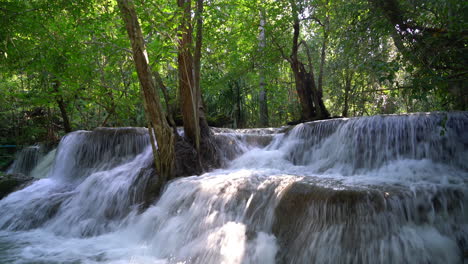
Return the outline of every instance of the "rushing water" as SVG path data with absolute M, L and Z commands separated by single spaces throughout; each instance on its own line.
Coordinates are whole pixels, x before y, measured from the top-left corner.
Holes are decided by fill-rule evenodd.
M 177 179 L 169 184 L 158 201 L 146 208 L 146 186 L 153 172 L 151 168 L 152 154 L 145 128 L 98 129 L 92 132 L 80 131 L 67 135 L 59 145 L 53 165 L 45 178 L 38 180 L 28 187 L 12 194 L 0 201 L 0 263 L 233 263 L 462 263 L 468 248 L 468 112 L 340 119 L 302 124 L 293 128 L 242 130 L 215 129 L 217 140 L 228 163 L 226 167 L 203 175 Z
M 31 171 L 35 168 L 38 163 L 42 158 L 44 153 L 44 146 L 40 145 L 29 146 L 24 148 L 19 152 L 17 154 L 13 163 L 7 171 L 7 173 L 13 174 L 14 173 L 19 173 L 29 175 Z

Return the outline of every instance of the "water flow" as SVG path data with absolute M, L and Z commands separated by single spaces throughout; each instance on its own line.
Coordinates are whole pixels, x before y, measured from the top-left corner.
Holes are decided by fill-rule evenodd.
M 71 236 L 87 236 L 101 234 L 113 230 L 120 224 L 120 220 L 132 212 L 132 207 L 137 207 L 144 199 L 142 189 L 145 187 L 151 173 L 152 152 L 149 146 L 149 138 L 146 133 L 146 129 L 129 128 L 119 129 L 98 129 L 92 132 L 82 131 L 74 132 L 66 136 L 60 143 L 54 165 L 47 178 L 36 181 L 28 187 L 12 194 L 0 201 L 0 207 L 4 213 L 0 216 L 0 228 L 10 230 L 27 230 L 41 227 L 56 234 Z
M 62 139 L 51 175 L 0 201 L 0 228 L 0 262 L 23 263 L 308 263 L 463 263 L 463 256 L 468 249 L 468 133 L 468 113 L 460 112 L 342 119 L 301 124 L 291 129 L 234 131 L 216 129 L 217 140 L 225 151 L 226 167 L 200 176 L 178 179 L 169 184 L 158 201 L 144 211 L 141 206 L 151 173 L 151 151 L 143 129 L 112 129 L 73 133 Z
M 34 145 L 23 148 L 20 152 L 17 153 L 15 160 L 11 166 L 7 171 L 8 174 L 20 173 L 25 175 L 29 175 L 33 168 L 37 165 L 39 160 L 41 159 L 44 154 L 44 147 L 41 145 Z
M 56 149 L 52 149 L 54 150 L 49 151 L 46 155 L 39 160 L 37 164 L 33 169 L 30 174 L 30 176 L 35 177 L 33 178 L 39 179 L 47 177 L 54 163 L 55 158 L 56 154 Z
M 236 158 L 250 150 L 256 148 L 262 148 L 267 146 L 271 143 L 275 136 L 282 132 L 286 128 L 273 128 L 251 129 L 240 129 L 218 128 L 213 128 L 212 131 L 214 132 L 216 141 L 218 145 L 222 146 L 222 153 L 225 162 L 228 162 Z

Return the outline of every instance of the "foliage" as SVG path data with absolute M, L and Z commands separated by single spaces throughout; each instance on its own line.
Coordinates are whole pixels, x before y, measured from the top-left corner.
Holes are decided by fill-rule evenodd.
M 0 42 L 0 119 L 1 143 L 28 144 L 36 141 L 57 140 L 63 133 L 63 117 L 57 102 L 63 100 L 73 129 L 89 129 L 99 126 L 145 126 L 146 122 L 140 96 L 138 79 L 133 67 L 129 42 L 121 22 L 115 1 L 49 1 L 43 0 L 21 1 L 5 0 L 0 5 Z M 324 39 L 323 20 L 329 19 L 328 38 L 324 68 L 323 89 L 325 104 L 333 116 L 341 116 L 344 112 L 349 116 L 440 110 L 464 110 L 468 109 L 467 74 L 467 4 L 454 0 L 407 1 L 399 0 L 296 0 L 305 10 L 300 15 L 302 46 L 298 55 L 316 69 L 320 67 L 320 50 Z M 201 85 L 208 119 L 218 126 L 251 127 L 259 125 L 259 74 L 262 66 L 267 86 L 270 125 L 275 126 L 299 119 L 300 110 L 291 69 L 283 57 L 291 52 L 292 27 L 290 1 L 230 0 L 205 0 Z M 178 108 L 177 43 L 177 30 L 180 13 L 175 1 L 154 0 L 150 1 L 137 0 L 136 4 L 150 59 L 153 70 L 160 72 L 169 93 L 169 102 Z M 263 52 L 259 52 L 259 33 L 260 13 L 265 12 L 267 44 Z M 398 7 L 398 20 L 386 12 L 388 5 Z M 53 84 L 58 80 L 61 86 L 55 91 Z M 308 57 L 306 45 L 312 56 Z

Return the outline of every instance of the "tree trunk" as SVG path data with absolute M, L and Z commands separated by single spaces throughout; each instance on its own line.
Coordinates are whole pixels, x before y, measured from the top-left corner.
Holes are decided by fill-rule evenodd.
M 179 77 L 179 88 L 181 104 L 181 109 L 183 121 L 185 136 L 192 143 L 198 154 L 200 150 L 200 132 L 198 116 L 198 98 L 195 84 L 193 66 L 193 60 L 191 52 L 192 38 L 191 11 L 191 0 L 177 0 L 178 5 L 182 12 L 181 17 L 180 25 L 178 30 L 179 34 L 178 57 Z
M 309 58 L 309 70 L 307 71 L 306 67 L 298 58 L 299 45 L 300 25 L 299 17 L 303 10 L 299 10 L 296 1 L 291 0 L 290 2 L 292 10 L 293 20 L 293 39 L 291 55 L 288 59 L 295 78 L 296 89 L 298 94 L 301 105 L 301 119 L 304 121 L 328 118 L 329 114 L 324 104 L 322 87 L 325 58 L 326 46 L 328 38 L 328 33 L 327 29 L 325 30 L 324 41 L 322 45 L 321 58 L 321 63 L 319 73 L 318 84 L 316 85 L 310 52 L 307 49 L 307 54 Z M 300 43 L 306 45 L 305 41 Z
M 193 46 L 192 33 L 193 33 L 191 21 L 191 0 L 177 0 L 178 5 L 182 12 L 181 22 L 179 28 L 179 52 L 178 56 L 179 68 L 179 84 L 182 117 L 183 117 L 185 135 L 196 150 L 198 165 L 196 169 L 205 170 L 219 166 L 220 162 L 216 144 L 212 139 L 212 133 L 208 125 L 205 115 L 200 84 L 201 64 L 201 59 L 203 24 L 203 0 L 196 0 L 195 20 L 196 22 L 196 34 L 194 52 L 193 58 L 191 50 Z
M 196 31 L 195 48 L 193 61 L 194 81 L 194 88 L 196 92 L 196 97 L 198 110 L 203 111 L 203 105 L 202 101 L 200 81 L 201 77 L 201 54 L 203 34 L 203 19 L 202 15 L 203 11 L 203 0 L 197 0 L 196 5 L 195 20 L 196 18 Z
M 60 93 L 60 87 L 61 83 L 58 79 L 54 79 L 52 82 L 52 86 L 54 91 L 57 95 L 56 96 L 56 101 L 59 107 L 61 115 L 63 120 L 64 130 L 67 134 L 68 133 L 72 132 L 72 128 L 69 120 L 68 115 L 66 108 L 66 105 Z
M 170 103 L 170 98 L 168 93 L 167 88 L 164 84 L 164 83 L 160 75 L 156 70 L 153 74 L 155 81 L 156 86 L 160 89 L 163 93 L 164 100 L 166 104 L 167 115 L 167 119 L 169 123 L 169 125 L 173 128 L 174 134 L 176 137 L 178 136 L 176 124 L 174 120 L 174 111 Z
M 323 82 L 324 70 L 326 59 L 326 50 L 328 42 L 329 30 L 329 17 L 327 16 L 323 25 L 323 35 L 324 33 L 321 51 L 321 57 L 319 73 L 317 88 L 317 93 L 315 97 L 317 110 L 317 115 L 319 119 L 329 118 L 330 115 L 324 104 L 323 99 Z
M 353 74 L 350 70 L 346 70 L 345 77 L 345 87 L 344 101 L 344 105 L 342 113 L 343 118 L 344 117 L 348 117 L 349 105 L 349 96 L 351 89 L 351 83 Z
M 294 76 L 296 89 L 299 99 L 301 107 L 301 120 L 305 121 L 308 120 L 312 120 L 316 115 L 316 111 L 312 101 L 312 89 L 311 87 L 314 83 L 313 79 L 310 74 L 305 71 L 305 67 L 301 62 L 297 61 L 292 61 L 291 66 Z
M 268 112 L 267 95 L 265 79 L 264 65 L 263 62 L 260 62 L 259 79 L 259 85 L 260 91 L 259 95 L 260 117 L 260 125 L 266 128 L 269 124 Z M 261 55 L 263 56 L 265 51 L 266 42 L 265 33 L 265 19 L 264 10 L 260 10 L 260 22 L 259 31 L 260 29 L 259 38 L 259 50 Z
M 315 85 L 314 81 L 313 72 L 308 73 L 305 68 L 304 64 L 298 60 L 299 40 L 300 29 L 299 12 L 296 1 L 290 1 L 293 13 L 293 38 L 292 49 L 290 57 L 288 60 L 291 66 L 294 75 L 296 88 L 299 99 L 301 106 L 301 117 L 302 121 L 311 120 L 316 116 L 316 110 L 313 104 L 312 97 L 313 96 L 312 85 Z
M 243 128 L 244 126 L 244 122 L 242 112 L 242 101 L 241 88 L 241 84 L 239 80 L 238 80 L 234 82 L 235 89 L 236 103 L 236 112 L 235 110 L 236 116 L 236 127 L 234 128 Z
M 196 32 L 195 49 L 193 61 L 194 75 L 194 85 L 196 93 L 196 102 L 198 113 L 199 124 L 200 130 L 200 141 L 206 141 L 211 137 L 211 131 L 208 125 L 205 114 L 205 110 L 203 102 L 201 87 L 200 83 L 201 77 L 201 55 L 203 35 L 203 11 L 204 7 L 203 0 L 197 0 L 196 5 L 196 11 L 195 15 L 196 21 Z M 202 142 L 200 143 L 203 145 L 206 145 Z
M 160 175 L 160 179 L 155 188 L 160 189 L 165 183 L 165 182 L 173 177 L 175 154 L 174 148 L 175 144 L 175 137 L 164 116 L 160 102 L 159 95 L 152 77 L 152 72 L 148 60 L 146 49 L 139 22 L 135 10 L 134 4 L 132 0 L 118 0 L 118 5 L 122 15 L 132 47 L 134 62 L 140 83 L 143 96 L 143 100 L 148 122 L 148 126 L 155 159 L 156 168 Z M 154 145 L 154 137 L 158 145 Z

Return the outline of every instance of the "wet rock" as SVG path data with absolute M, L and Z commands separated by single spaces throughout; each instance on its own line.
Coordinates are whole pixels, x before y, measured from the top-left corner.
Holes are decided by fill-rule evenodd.
M 309 263 L 334 263 L 333 257 L 325 261 L 321 255 L 322 250 L 313 249 L 317 246 L 326 244 L 338 248 L 343 254 L 357 258 L 350 262 L 363 263 L 362 255 L 357 253 L 361 251 L 360 247 L 368 245 L 380 240 L 388 231 L 388 225 L 385 221 L 385 211 L 389 210 L 387 190 L 353 186 L 344 186 L 339 181 L 318 179 L 316 180 L 306 180 L 294 183 L 284 191 L 275 211 L 275 219 L 272 230 L 283 250 L 277 256 L 278 263 L 303 263 L 307 260 L 314 260 Z M 368 226 L 373 226 L 380 231 L 372 232 L 368 231 Z
M 444 259 L 451 259 L 455 252 L 465 252 L 465 244 L 466 234 L 462 231 L 467 219 L 464 207 L 467 199 L 461 195 L 458 187 L 445 188 L 435 191 L 424 186 L 419 186 L 412 189 L 396 185 L 354 185 L 350 186 L 336 180 L 313 178 L 293 183 L 283 191 L 275 211 L 275 219 L 271 229 L 282 249 L 277 256 L 277 263 L 373 263 L 378 256 L 386 256 L 386 260 L 379 263 L 401 263 L 409 259 L 425 259 L 421 263 L 437 263 Z M 419 248 L 414 246 L 409 238 L 409 233 L 424 237 L 436 237 L 423 242 L 426 248 L 423 253 Z M 437 240 L 444 241 L 446 248 L 442 251 L 437 251 L 438 245 L 429 241 Z M 426 261 L 435 258 L 434 262 Z M 412 251 L 405 252 L 410 247 Z
M 189 142 L 182 138 L 179 140 L 177 140 L 175 147 L 176 156 L 175 163 L 175 169 L 174 173 L 175 177 L 174 178 L 201 174 L 201 170 L 199 162 L 198 162 L 196 150 L 194 148 Z
M 284 240 L 288 244 L 290 239 L 294 240 L 303 231 L 297 228 L 304 225 L 304 220 L 313 222 L 318 225 L 312 228 L 318 231 L 334 225 L 352 225 L 356 222 L 366 221 L 367 216 L 383 211 L 386 205 L 385 198 L 385 192 L 363 188 L 341 186 L 327 187 L 328 183 L 321 182 L 317 183 L 304 181 L 302 182 L 297 182 L 288 187 L 281 198 L 275 212 L 276 218 L 273 228 L 273 232 Z
M 0 199 L 1 199 L 11 193 L 24 187 L 32 181 L 33 181 L 33 177 L 27 176 L 23 174 L 19 173 L 11 174 L 4 174 L 0 173 Z

